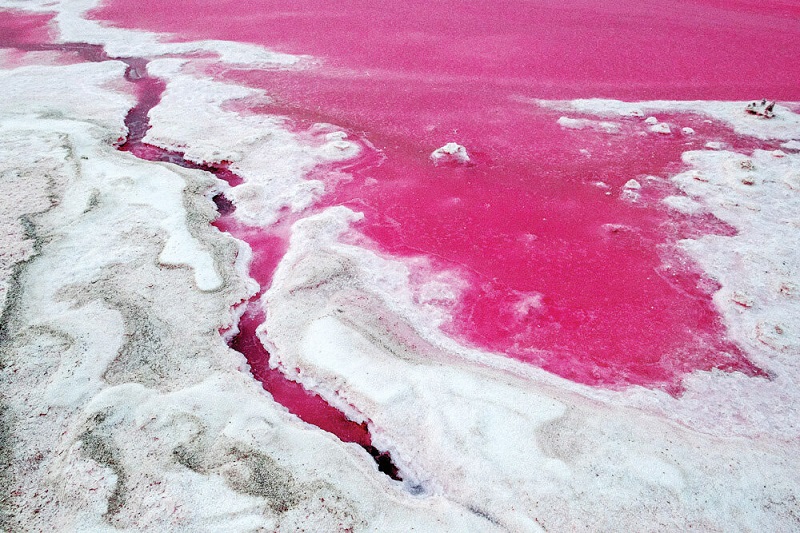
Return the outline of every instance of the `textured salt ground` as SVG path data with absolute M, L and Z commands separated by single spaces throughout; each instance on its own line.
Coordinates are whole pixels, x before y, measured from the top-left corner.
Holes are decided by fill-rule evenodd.
M 380 470 L 396 480 L 402 480 L 388 452 L 378 450 L 373 446 L 365 423 L 354 423 L 319 397 L 295 382 L 287 379 L 281 371 L 269 365 L 269 354 L 256 336 L 256 329 L 265 319 L 257 300 L 261 294 L 260 290 L 249 302 L 241 304 L 245 309 L 235 325 L 225 333 L 230 336 L 229 345 L 245 357 L 254 378 L 261 382 L 274 399 L 303 421 L 330 432 L 344 442 L 357 443 L 375 458 Z M 137 105 L 128 112 L 125 122 L 129 133 L 118 149 L 131 153 L 144 160 L 168 162 L 186 168 L 209 171 L 233 187 L 243 185 L 243 180 L 231 171 L 224 161 L 213 166 L 189 162 L 181 153 L 161 149 L 142 141 L 149 128 L 149 113 L 159 104 L 166 87 L 162 80 L 149 76 L 146 61 L 141 59 L 127 59 L 126 79 L 136 84 Z M 275 268 L 286 247 L 279 228 L 266 229 L 244 225 L 234 215 L 235 207 L 221 192 L 212 197 L 221 217 L 214 222 L 214 226 L 246 242 L 253 250 L 249 264 L 249 275 L 261 288 L 269 286 Z
M 518 383 L 510 391 L 502 392 L 503 386 L 491 372 L 480 370 L 479 387 L 485 394 L 467 386 L 475 367 L 468 364 L 466 369 L 440 373 L 441 379 L 424 361 L 445 361 L 450 366 L 459 367 L 448 354 L 436 360 L 436 350 L 426 349 L 424 339 L 414 339 L 409 330 L 397 329 L 405 320 L 390 320 L 393 311 L 387 310 L 375 313 L 376 306 L 368 304 L 375 296 L 363 298 L 341 289 L 347 287 L 369 293 L 377 293 L 378 309 L 387 302 L 396 303 L 403 298 L 382 296 L 378 288 L 391 289 L 392 273 L 402 273 L 402 268 L 364 255 L 362 251 L 339 247 L 324 236 L 331 235 L 331 228 L 343 228 L 337 220 L 350 218 L 342 211 L 328 213 L 326 220 L 313 219 L 296 230 L 295 252 L 287 256 L 287 271 L 291 262 L 301 258 L 306 266 L 293 281 L 283 276 L 273 295 L 274 309 L 281 312 L 274 318 L 279 322 L 289 318 L 288 327 L 276 327 L 277 336 L 267 335 L 267 341 L 285 344 L 280 356 L 290 361 L 299 348 L 303 353 L 305 378 L 325 378 L 325 383 L 316 384 L 328 393 L 330 383 L 346 384 L 343 391 L 358 409 L 375 414 L 374 425 L 378 427 L 385 442 L 396 447 L 410 470 L 418 472 L 420 480 L 458 500 L 465 502 L 479 515 L 487 516 L 513 529 L 534 529 L 538 521 L 555 528 L 599 523 L 607 527 L 636 523 L 639 529 L 665 527 L 679 528 L 688 524 L 711 529 L 733 524 L 751 528 L 762 527 L 766 523 L 781 525 L 791 524 L 794 511 L 792 495 L 797 492 L 791 483 L 796 464 L 791 461 L 792 453 L 787 447 L 792 438 L 791 417 L 785 406 L 791 405 L 792 389 L 787 384 L 794 372 L 790 355 L 780 357 L 781 350 L 791 352 L 791 336 L 783 337 L 774 330 L 767 339 L 772 344 L 765 344 L 753 336 L 754 346 L 748 347 L 774 369 L 779 368 L 784 379 L 762 384 L 732 376 L 711 375 L 701 384 L 711 388 L 706 395 L 697 399 L 705 402 L 706 409 L 719 407 L 714 400 L 714 384 L 732 388 L 731 406 L 744 405 L 750 409 L 737 414 L 744 419 L 729 421 L 725 412 L 713 412 L 695 408 L 689 425 L 718 433 L 717 437 L 705 437 L 693 431 L 687 431 L 664 424 L 663 419 L 643 416 L 639 410 L 625 411 L 613 405 L 630 401 L 630 395 L 600 396 L 609 411 L 605 412 L 596 405 L 586 403 L 585 396 L 592 392 L 579 388 L 580 396 L 571 396 L 562 392 L 571 388 L 565 384 L 555 381 L 561 391 L 537 385 L 550 381 L 538 373 L 529 374 L 524 384 Z M 793 190 L 792 158 L 784 161 L 789 166 L 783 169 L 761 155 L 753 157 L 756 167 L 768 172 L 757 188 L 744 185 L 736 167 L 743 156 L 725 152 L 720 162 L 711 162 L 701 175 L 711 179 L 705 182 L 686 174 L 687 182 L 710 183 L 711 189 L 693 191 L 696 199 L 718 210 L 708 192 L 721 192 L 722 217 L 739 228 L 746 228 L 748 221 L 758 222 L 757 226 L 770 228 L 777 236 L 781 235 L 781 218 L 791 221 L 791 210 L 774 218 L 764 211 L 754 219 L 753 203 L 746 203 L 742 210 L 725 215 L 724 209 L 736 208 L 744 194 L 765 194 L 760 200 L 774 198 L 780 202 L 784 189 Z M 265 461 L 259 456 L 252 460 L 246 458 L 253 452 L 239 450 L 226 456 L 232 460 L 219 470 L 224 472 L 227 486 L 257 494 L 257 498 L 269 498 L 269 485 L 246 485 L 241 479 L 263 479 Z M 110 448 L 104 444 L 107 434 L 114 434 L 123 439 L 135 434 L 118 420 L 107 423 L 104 417 L 95 417 L 90 430 L 82 434 L 85 441 L 100 444 L 84 454 L 94 461 L 107 461 Z M 532 505 L 522 512 L 510 511 L 508 505 L 519 509 L 521 502 L 508 502 L 508 493 L 517 494 L 523 485 L 522 503 L 544 487 L 528 484 L 531 480 L 514 482 L 507 488 L 501 478 L 514 479 L 512 472 L 547 472 L 548 481 L 557 491 L 543 499 L 542 507 Z M 677 410 L 679 420 L 686 401 L 694 400 L 692 387 L 680 402 L 672 402 L 658 395 L 644 394 L 643 401 L 653 410 Z M 218 467 L 198 466 L 196 456 L 183 447 L 175 455 L 181 465 L 195 469 L 201 476 L 192 479 L 192 490 L 204 485 L 203 476 Z M 298 306 L 310 304 L 315 313 L 331 313 L 316 319 L 313 312 L 299 317 L 301 322 L 294 322 L 286 315 L 293 307 L 279 304 L 283 288 L 289 288 L 289 295 Z M 473 417 L 482 413 L 496 413 L 491 406 L 504 405 L 506 392 L 511 405 L 520 404 L 520 389 L 537 389 L 521 403 L 530 407 L 516 419 L 514 409 L 505 412 L 501 407 L 497 415 L 473 421 Z M 180 501 L 184 502 L 183 519 L 195 524 L 209 524 L 208 518 L 192 513 L 187 509 L 199 509 L 202 501 L 188 499 L 190 491 L 180 492 Z M 432 425 L 429 431 L 419 433 L 425 438 L 424 442 L 410 442 L 407 433 L 408 421 L 420 416 Z M 470 389 L 467 401 L 458 401 L 460 418 L 448 424 L 447 412 L 451 410 L 450 393 L 440 396 L 440 390 L 450 390 L 457 395 Z M 135 498 L 129 498 L 119 506 L 115 503 L 110 506 L 118 515 L 121 508 L 123 521 L 130 508 L 161 509 L 148 500 L 144 506 Z M 761 310 L 775 317 L 775 302 L 764 300 L 771 292 L 750 296 L 751 309 Z M 303 241 L 308 241 L 308 228 L 319 227 L 320 241 L 315 241 L 312 254 L 302 258 Z M 734 265 L 739 262 L 745 277 L 752 276 L 756 287 L 770 287 L 773 280 L 759 281 L 746 269 L 750 263 L 745 256 L 738 259 L 733 256 Z M 363 370 L 378 368 L 377 372 L 368 372 L 365 380 L 360 366 L 347 364 L 354 355 L 370 363 Z M 393 388 L 381 387 L 380 376 L 407 377 L 407 381 L 398 381 Z M 378 522 L 352 520 L 352 513 L 348 519 L 355 528 L 380 529 Z M 518 434 L 521 445 L 505 448 L 497 439 L 498 434 L 506 439 Z M 419 373 L 399 362 L 403 360 L 415 361 L 418 356 L 417 349 L 426 356 L 418 367 Z M 236 522 L 227 524 L 233 529 L 241 529 L 260 512 L 255 511 Z M 790 279 L 797 273 L 790 254 L 782 259 L 790 264 L 781 275 Z M 729 268 L 718 257 L 705 265 L 710 271 Z M 525 450 L 525 455 L 513 455 L 508 461 L 509 468 L 504 468 L 502 459 L 507 450 Z M 171 420 L 158 435 L 174 435 L 179 426 Z M 469 461 L 462 450 L 480 451 L 485 460 Z M 198 393 L 219 399 L 223 397 L 215 388 L 205 388 Z M 739 339 L 750 339 L 753 332 L 744 320 Z M 571 467 L 565 471 L 559 461 L 542 460 L 541 451 L 548 457 L 562 458 Z M 732 440 L 723 436 L 728 432 L 749 435 L 747 440 Z M 761 392 L 769 406 L 757 403 L 749 391 Z M 486 484 L 486 479 L 492 479 L 485 494 L 476 494 L 473 488 Z M 574 416 L 563 414 L 558 404 L 562 401 L 569 405 Z M 125 401 L 117 396 L 110 404 L 124 411 Z M 283 502 L 292 501 L 296 492 L 285 489 Z M 719 174 L 716 168 L 726 168 L 727 163 L 732 163 L 731 174 Z M 388 398 L 405 401 L 393 401 L 378 408 L 372 403 L 384 401 Z M 167 292 L 174 294 L 174 280 L 163 285 Z M 273 478 L 282 486 L 291 486 L 286 477 Z M 108 493 L 112 502 L 116 501 L 117 490 L 110 486 Z M 201 420 L 214 419 L 214 412 L 203 411 Z M 385 273 L 378 284 L 370 275 L 381 271 Z M 291 335 L 290 331 L 302 331 L 303 343 Z M 77 479 L 91 479 L 91 472 L 81 474 L 73 473 Z M 695 251 L 700 259 L 711 257 L 703 254 L 701 245 Z M 309 280 L 314 280 L 320 291 L 310 290 Z M 710 494 L 712 505 L 698 505 L 704 496 L 707 502 Z M 137 457 L 132 463 L 145 464 L 150 460 Z M 386 334 L 385 320 L 391 322 L 392 333 Z M 145 513 L 147 521 L 165 520 Z M 452 524 L 438 524 L 439 529 L 454 529 Z M 736 279 L 726 279 L 726 287 L 736 285 Z M 769 502 L 769 508 L 758 509 L 759 502 Z M 204 444 L 197 447 L 198 453 L 210 449 Z M 737 464 L 737 470 L 731 473 L 726 465 Z M 299 508 L 307 510 L 312 507 L 307 503 L 300 503 Z M 228 497 L 225 504 L 215 509 L 231 508 Z M 338 309 L 344 310 L 344 317 L 330 320 L 330 316 L 342 316 Z M 687 164 L 694 166 L 700 161 L 689 158 Z M 134 492 L 143 490 L 134 479 Z M 508 383 L 508 374 L 499 377 L 501 382 Z M 410 413 L 403 426 L 396 423 Z M 750 234 L 738 247 L 753 240 Z M 786 251 L 776 241 L 772 248 Z M 722 422 L 719 428 L 708 428 L 717 421 Z M 320 510 L 320 514 L 332 514 L 329 508 Z M 513 372 L 525 375 L 525 371 L 514 367 Z M 245 426 L 254 431 L 252 418 Z M 187 394 L 177 399 L 186 405 Z M 730 322 L 737 324 L 737 314 L 733 314 Z M 477 471 L 480 475 L 480 483 L 473 481 Z M 96 513 L 104 512 L 102 504 L 96 507 Z M 748 316 L 743 310 L 738 316 L 745 320 Z M 215 486 L 216 497 L 224 486 Z M 336 357 L 334 367 L 330 365 L 330 356 Z M 73 493 L 70 486 L 66 493 L 69 500 Z M 270 512 L 260 511 L 262 521 Z M 735 307 L 722 305 L 726 313 Z M 367 268 L 359 267 L 367 257 Z M 310 320 L 311 324 L 305 328 L 300 324 Z M 529 434 L 525 432 L 537 427 L 541 429 Z M 783 298 L 782 293 L 776 288 L 777 298 Z M 324 307 L 327 300 L 336 307 Z M 366 317 L 378 317 L 377 324 Z M 281 503 L 275 503 L 273 509 L 281 509 Z M 760 417 L 766 418 L 761 424 L 755 421 Z M 493 517 L 492 504 L 499 515 Z M 724 248 L 726 242 L 723 237 L 719 244 Z M 169 484 L 174 490 L 175 480 L 171 479 Z M 545 398 L 536 397 L 546 390 Z M 402 523 L 407 527 L 409 514 Z M 566 503 L 563 494 L 571 494 Z M 402 289 L 404 280 L 395 286 Z M 482 393 L 490 404 L 483 403 Z M 492 426 L 491 421 L 499 422 L 499 426 Z M 488 471 L 483 469 L 486 464 L 491 465 Z M 153 335 L 138 338 L 143 341 Z M 201 404 L 195 403 L 193 408 L 200 408 Z M 479 441 L 469 441 L 477 435 Z M 219 449 L 212 452 L 218 458 Z M 607 509 L 614 509 L 615 513 L 609 514 Z M 331 380 L 330 371 L 337 375 Z M 577 436 L 579 442 L 569 440 Z M 147 474 L 148 479 L 153 479 L 153 474 Z M 327 281 L 332 274 L 334 282 Z M 588 443 L 585 449 L 578 445 Z M 771 220 L 778 224 L 770 227 Z M 404 340 L 397 344 L 396 337 Z M 346 323 L 344 328 L 336 322 Z M 332 288 L 334 298 L 329 298 Z M 145 328 L 151 332 L 159 329 Z M 126 447 L 124 455 L 131 452 Z M 596 482 L 591 482 L 594 473 Z
M 317 396 L 310 393 L 294 382 L 288 381 L 278 370 L 269 368 L 268 355 L 255 337 L 255 329 L 263 320 L 264 316 L 254 311 L 256 317 L 262 316 L 256 323 L 250 313 L 244 316 L 232 345 L 246 355 L 254 376 L 262 382 L 278 401 L 304 420 L 333 433 L 346 442 L 356 442 L 374 456 L 381 470 L 397 478 L 397 472 L 388 454 L 371 446 L 368 432 L 363 424 L 352 423 Z M 147 129 L 147 113 L 159 100 L 164 85 L 159 79 L 147 77 L 146 60 L 126 57 L 125 79 L 135 84 L 132 88 L 138 97 L 137 105 L 128 112 L 125 122 L 129 132 L 119 149 L 136 155 L 146 160 L 170 162 L 186 168 L 199 169 L 200 165 L 189 163 L 178 152 L 170 152 L 140 143 Z M 270 238 L 231 220 L 220 220 L 216 225 L 240 236 L 247 235 L 252 245 L 262 244 L 251 264 L 251 273 L 263 287 L 268 284 L 282 247 L 280 238 L 274 246 L 263 246 Z M 101 61 L 109 59 L 101 47 L 79 43 L 64 44 L 36 43 L 12 33 L 5 44 L 16 46 L 30 54 L 46 51 L 66 57 L 72 54 L 89 61 Z M 15 219 L 19 216 L 18 209 L 27 205 L 24 201 L 19 205 L 20 198 L 9 199 L 16 209 L 7 209 L 9 237 L 16 235 L 20 246 L 10 245 L 9 253 L 3 254 L 3 267 L 8 275 L 14 265 L 29 256 L 32 251 L 31 241 L 19 239 L 19 234 L 29 228 Z M 208 169 L 234 186 L 240 184 L 242 180 L 223 167 Z M 31 24 L 26 16 L 18 21 L 27 32 Z M 5 298 L 8 284 L 4 281 L 1 294 Z M 33 20 L 44 24 L 50 19 L 40 18 Z M 15 56 L 14 66 L 20 66 L 19 56 Z M 17 184 L 20 179 L 12 179 L 11 185 Z M 32 61 L 44 59 L 40 54 Z M 261 257 L 271 253 L 272 257 L 266 256 L 266 263 Z M 43 150 L 33 150 L 34 154 Z
M 44 212 L 27 219 L 37 255 L 21 257 L 12 277 L 13 295 L 3 314 L 3 387 L 6 400 L 9 456 L 3 472 L 12 492 L 4 502 L 4 525 L 13 530 L 122 528 L 235 531 L 256 528 L 295 530 L 301 526 L 328 530 L 364 527 L 392 529 L 401 522 L 421 528 L 485 528 L 485 520 L 464 511 L 443 511 L 451 505 L 437 497 L 417 504 L 389 486 L 362 451 L 356 452 L 323 433 L 297 422 L 254 385 L 234 353 L 224 347 L 217 331 L 231 320 L 230 306 L 248 294 L 248 283 L 233 270 L 237 245 L 208 226 L 215 213 L 204 193 L 216 185 L 208 174 L 140 161 L 113 149 L 132 98 L 101 87 L 124 76 L 126 65 L 112 62 L 3 72 L 4 83 L 15 95 L 36 97 L 9 101 L 3 109 L 4 183 L 15 175 L 33 188 L 10 189 L 16 199 L 24 191 L 34 200 L 16 202 L 18 214 Z M 181 239 L 178 265 L 165 253 L 175 236 Z M 62 111 L 58 118 L 31 118 L 56 106 Z M 218 274 L 222 286 L 197 289 Z M 87 103 L 81 95 L 92 88 L 96 97 Z M 210 249 L 221 263 L 205 264 Z M 178 236 L 183 219 L 193 229 Z M 410 504 L 411 514 L 391 510 Z M 387 489 L 397 495 L 374 500 Z M 35 187 L 39 175 L 50 179 Z

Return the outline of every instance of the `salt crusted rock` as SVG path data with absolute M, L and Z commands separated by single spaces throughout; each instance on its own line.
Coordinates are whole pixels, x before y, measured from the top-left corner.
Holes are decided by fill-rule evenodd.
M 753 102 L 747 105 L 746 112 L 754 115 L 761 116 L 765 118 L 773 118 L 775 115 L 774 110 L 775 102 L 769 102 L 764 98 L 760 103 L 756 102 Z
M 449 163 L 466 164 L 470 162 L 470 158 L 465 147 L 454 142 L 450 142 L 432 152 L 430 158 L 436 165 Z
M 669 125 L 665 123 L 657 123 L 659 124 L 652 125 L 650 129 L 652 132 L 656 133 L 667 134 L 671 133 L 671 131 Z

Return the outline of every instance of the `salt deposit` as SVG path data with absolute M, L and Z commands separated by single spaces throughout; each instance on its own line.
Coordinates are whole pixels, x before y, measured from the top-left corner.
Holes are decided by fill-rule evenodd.
M 454 163 L 457 164 L 466 164 L 470 162 L 470 158 L 465 147 L 454 142 L 450 142 L 432 152 L 429 158 L 436 164 Z
M 800 141 L 796 140 L 791 140 L 780 145 L 784 148 L 788 150 L 796 151 L 800 151 Z
M 737 133 L 765 140 L 773 139 L 786 141 L 796 138 L 800 129 L 800 115 L 792 112 L 788 107 L 776 104 L 774 109 L 775 117 L 769 120 L 744 112 L 748 102 L 694 101 L 659 101 L 627 102 L 605 99 L 582 99 L 566 101 L 531 100 L 530 103 L 556 109 L 598 115 L 603 117 L 628 116 L 633 113 L 652 112 L 689 112 L 708 116 L 715 120 L 723 122 L 731 126 Z
M 621 128 L 621 124 L 615 122 L 591 120 L 592 119 L 582 119 L 566 117 L 560 117 L 558 120 L 558 124 L 563 127 L 569 129 L 574 129 L 578 130 L 585 129 L 591 129 L 608 133 L 619 133 Z
M 292 212 L 299 212 L 309 207 L 325 192 L 323 181 L 303 179 L 316 165 L 349 159 L 358 154 L 360 149 L 357 143 L 346 140 L 346 135 L 329 125 L 321 124 L 313 126 L 303 133 L 292 133 L 284 124 L 284 118 L 260 115 L 244 116 L 225 109 L 226 104 L 246 98 L 260 98 L 268 101 L 268 96 L 256 90 L 199 78 L 183 71 L 184 60 L 164 59 L 151 62 L 148 66 L 149 74 L 168 81 L 161 103 L 150 112 L 150 127 L 143 141 L 160 147 L 181 152 L 186 159 L 199 163 L 227 163 L 229 169 L 244 179 L 244 183 L 229 190 L 228 195 L 238 208 L 237 215 L 249 224 L 267 227 L 275 222 L 281 209 L 287 208 Z M 202 94 L 204 98 L 186 99 L 186 94 Z
M 659 123 L 650 127 L 650 131 L 655 132 L 653 133 L 667 134 L 671 133 L 671 130 L 668 124 L 664 123 Z

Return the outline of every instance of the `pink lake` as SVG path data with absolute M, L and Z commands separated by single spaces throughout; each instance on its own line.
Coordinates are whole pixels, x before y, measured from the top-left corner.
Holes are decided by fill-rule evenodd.
M 111 1 L 91 15 L 112 25 L 172 33 L 177 40 L 220 39 L 257 43 L 279 51 L 312 55 L 321 62 L 304 71 L 209 70 L 217 78 L 264 88 L 275 100 L 274 106 L 239 111 L 290 116 L 298 129 L 315 122 L 333 123 L 375 149 L 355 163 L 343 166 L 355 179 L 332 190 L 319 207 L 344 204 L 367 215 L 358 228 L 381 252 L 398 257 L 425 256 L 435 268 L 455 271 L 469 283 L 444 331 L 462 342 L 517 358 L 578 382 L 614 388 L 637 384 L 678 393 L 685 373 L 714 368 L 763 375 L 728 338 L 710 296 L 718 287 L 676 249 L 676 240 L 706 233 L 732 234 L 733 229 L 712 218 L 679 216 L 664 209 L 659 199 L 675 192 L 666 179 L 681 170 L 680 157 L 685 150 L 702 148 L 707 140 L 724 141 L 745 152 L 761 145 L 691 115 L 658 116 L 675 127 L 671 135 L 650 134 L 640 118 L 620 118 L 620 134 L 560 128 L 557 113 L 533 105 L 532 98 L 608 97 L 622 99 L 799 99 L 800 8 L 785 2 L 544 1 L 540 2 L 307 2 L 269 1 L 259 2 L 139 1 Z M 473 161 L 469 166 L 434 166 L 428 157 L 433 150 L 452 140 L 466 146 Z M 621 187 L 632 178 L 645 184 L 639 201 L 622 199 Z M 695 136 L 681 136 L 682 126 L 695 128 Z M 258 251 L 261 236 L 246 239 Z

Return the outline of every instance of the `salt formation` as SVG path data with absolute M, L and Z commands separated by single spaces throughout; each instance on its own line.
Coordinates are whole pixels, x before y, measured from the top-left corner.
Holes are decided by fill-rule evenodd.
M 608 133 L 619 133 L 621 128 L 621 124 L 616 122 L 591 120 L 593 119 L 579 119 L 562 116 L 557 121 L 560 126 L 564 128 L 580 130 L 585 129 L 591 129 Z
M 470 162 L 470 158 L 465 147 L 454 142 L 450 142 L 432 152 L 429 158 L 436 164 L 445 164 L 449 163 L 460 164 L 466 164 Z
M 776 104 L 773 109 L 776 117 L 767 121 L 757 116 L 743 112 L 742 107 L 747 105 L 741 102 L 705 101 L 668 101 L 662 100 L 638 102 L 625 102 L 617 100 L 594 98 L 563 101 L 532 99 L 526 100 L 533 105 L 554 109 L 607 117 L 622 117 L 645 112 L 674 113 L 688 112 L 707 116 L 711 119 L 727 124 L 738 134 L 764 140 L 778 139 L 783 140 L 797 139 L 800 128 L 800 115 L 794 113 L 787 107 Z
M 788 150 L 796 151 L 800 151 L 800 141 L 796 140 L 791 140 L 786 142 L 781 145 L 784 148 Z
M 766 118 L 774 118 L 775 114 L 774 112 L 775 102 L 769 102 L 768 103 L 766 99 L 762 99 L 761 103 L 753 102 L 747 105 L 745 109 L 747 113 L 748 113 Z
M 664 123 L 658 123 L 650 127 L 650 131 L 655 132 L 653 133 L 667 134 L 671 133 L 671 130 L 668 124 Z
M 186 159 L 198 163 L 227 163 L 229 169 L 246 181 L 227 193 L 237 207 L 237 216 L 249 224 L 267 227 L 275 222 L 281 209 L 287 208 L 291 212 L 300 212 L 314 203 L 326 191 L 323 181 L 303 178 L 317 165 L 350 159 L 359 153 L 359 145 L 346 140 L 346 136 L 331 125 L 316 124 L 302 134 L 290 132 L 281 117 L 256 115 L 246 116 L 224 109 L 224 105 L 246 98 L 269 99 L 261 91 L 191 76 L 181 72 L 185 60 L 161 59 L 149 63 L 148 70 L 151 75 L 168 80 L 161 104 L 150 112 L 150 127 L 143 141 L 159 147 L 183 152 Z M 185 94 L 204 94 L 204 99 L 186 99 Z

